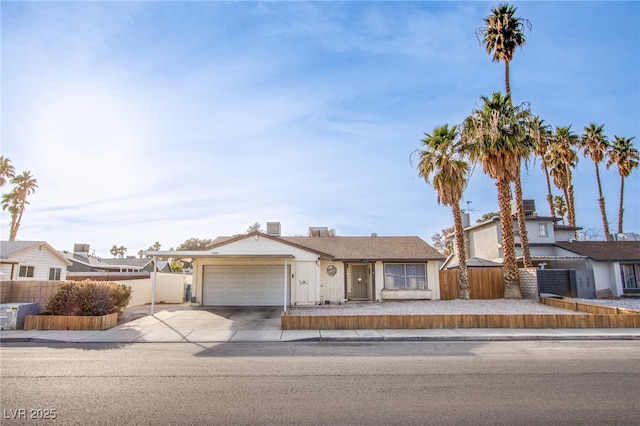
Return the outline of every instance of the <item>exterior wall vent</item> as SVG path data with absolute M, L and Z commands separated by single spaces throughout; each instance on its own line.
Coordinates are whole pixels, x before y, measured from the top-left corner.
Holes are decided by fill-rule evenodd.
M 281 236 L 281 226 L 280 222 L 267 222 L 267 234 L 271 236 L 277 236 L 277 237 Z

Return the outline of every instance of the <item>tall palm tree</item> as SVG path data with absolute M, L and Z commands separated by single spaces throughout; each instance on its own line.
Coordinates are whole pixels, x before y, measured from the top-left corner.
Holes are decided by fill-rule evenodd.
M 533 116 L 529 123 L 529 136 L 533 139 L 534 149 L 534 153 L 541 158 L 541 166 L 545 175 L 547 190 L 547 201 L 550 209 L 551 217 L 556 216 L 555 207 L 551 187 L 551 182 L 548 165 L 545 159 L 547 152 L 548 152 L 552 134 L 550 125 L 544 124 L 544 121 L 537 116 Z
M 589 126 L 584 127 L 584 132 L 579 141 L 579 147 L 582 151 L 585 157 L 590 157 L 594 163 L 595 167 L 597 186 L 599 196 L 598 200 L 605 236 L 609 236 L 609 227 L 606 214 L 605 201 L 603 195 L 598 163 L 602 162 L 609 149 L 610 144 L 603 132 L 604 125 L 598 125 L 590 122 Z
M 26 200 L 28 196 L 35 192 L 35 188 L 37 188 L 37 180 L 31 174 L 29 170 L 22 173 L 11 178 L 11 183 L 14 185 L 12 191 L 2 196 L 1 204 L 3 209 L 9 212 L 11 219 L 9 237 L 9 241 L 14 241 L 18 232 L 26 205 L 29 204 Z
M 478 38 L 483 43 L 488 54 L 492 55 L 492 61 L 497 62 L 502 61 L 505 65 L 505 82 L 506 96 L 510 97 L 511 93 L 510 86 L 510 74 L 509 65 L 512 59 L 516 48 L 521 47 L 525 44 L 525 27 L 531 29 L 531 24 L 528 20 L 514 16 L 517 8 L 507 3 L 502 3 L 497 7 L 491 9 L 491 14 L 484 18 L 484 26 L 477 29 L 476 34 Z
M 629 176 L 633 169 L 638 167 L 640 160 L 639 151 L 633 147 L 631 141 L 636 137 L 628 138 L 615 136 L 613 144 L 608 152 L 608 161 L 606 165 L 607 169 L 612 165 L 616 164 L 621 178 L 620 189 L 620 199 L 618 217 L 618 233 L 623 233 L 623 213 L 624 179 Z
M 518 147 L 518 132 L 513 130 L 517 127 L 517 117 L 520 113 L 519 108 L 513 107 L 509 99 L 498 92 L 494 92 L 491 98 L 481 97 L 484 106 L 473 110 L 472 115 L 465 120 L 463 132 L 463 139 L 472 161 L 478 160 L 482 163 L 483 169 L 491 178 L 496 180 L 501 225 L 505 289 L 505 298 L 522 298 L 519 282 L 519 273 L 517 265 L 514 238 L 513 218 L 511 214 L 511 203 L 512 197 L 510 184 L 516 180 L 520 161 L 520 156 L 517 151 Z
M 528 133 L 529 131 L 529 122 L 532 118 L 528 109 L 520 107 L 514 117 L 514 122 L 511 128 L 515 142 L 514 153 L 520 157 L 517 166 L 516 178 L 514 182 L 514 193 L 516 200 L 516 213 L 518 225 L 520 241 L 524 267 L 529 268 L 533 266 L 528 240 L 528 233 L 526 225 L 521 177 L 521 167 L 522 163 L 527 164 L 534 147 L 534 142 Z
M 578 160 L 577 153 L 573 148 L 578 142 L 578 136 L 571 131 L 571 126 L 566 127 L 556 127 L 552 139 L 552 143 L 545 158 L 550 168 L 550 173 L 556 186 L 563 192 L 564 198 L 567 205 L 568 222 L 570 226 L 576 227 L 575 208 L 575 201 L 572 180 L 572 170 L 576 167 Z
M 420 161 L 418 165 L 418 173 L 428 184 L 432 175 L 431 183 L 438 193 L 437 201 L 450 207 L 453 213 L 456 244 L 459 262 L 460 276 L 458 287 L 458 299 L 469 299 L 470 295 L 464 238 L 461 209 L 459 204 L 467 183 L 467 177 L 470 165 L 465 161 L 465 156 L 461 149 L 462 145 L 459 137 L 458 126 L 454 125 L 450 127 L 446 124 L 440 127 L 435 128 L 432 134 L 425 134 L 426 137 L 422 140 L 424 149 L 420 151 Z
M 15 176 L 15 170 L 9 159 L 2 155 L 0 157 L 0 187 L 4 185 Z

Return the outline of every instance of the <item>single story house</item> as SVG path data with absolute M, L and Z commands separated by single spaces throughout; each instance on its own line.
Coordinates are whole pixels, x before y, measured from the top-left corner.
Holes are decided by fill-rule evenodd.
M 269 223 L 267 229 L 278 229 L 269 233 L 255 232 L 232 237 L 219 237 L 203 251 L 149 251 L 144 253 L 155 258 L 193 259 L 193 294 L 197 302 L 204 306 L 295 306 L 342 303 L 346 301 L 376 301 L 406 299 L 439 299 L 439 266 L 445 257 L 420 238 L 415 236 L 399 237 L 372 236 L 366 237 L 330 236 L 320 228 L 311 228 L 308 236 L 280 236 L 279 227 Z
M 132 257 L 105 259 L 95 256 L 90 253 L 90 246 L 87 244 L 74 244 L 74 252 L 64 251 L 60 252 L 65 258 L 71 262 L 71 266 L 67 270 L 72 273 L 93 273 L 100 272 L 109 273 L 132 272 L 153 272 L 153 260 L 150 258 L 138 258 Z M 171 272 L 169 262 L 165 261 L 157 261 L 158 272 Z
M 71 265 L 69 261 L 50 245 L 44 241 L 0 241 L 0 265 L 1 279 L 9 281 L 14 280 L 44 281 L 51 280 L 66 280 L 67 274 L 67 267 Z
M 556 247 L 561 251 L 557 254 L 583 257 L 587 269 L 593 271 L 596 291 L 610 289 L 614 296 L 619 297 L 626 295 L 635 295 L 640 294 L 640 241 L 574 241 L 570 242 L 556 242 Z

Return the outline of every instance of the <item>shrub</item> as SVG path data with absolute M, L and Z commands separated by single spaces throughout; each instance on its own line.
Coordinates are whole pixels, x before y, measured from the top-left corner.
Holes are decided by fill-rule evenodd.
M 117 312 L 120 313 L 125 309 L 131 297 L 132 290 L 130 286 L 121 285 L 113 282 L 99 282 L 87 280 L 81 282 L 75 281 L 67 281 L 61 284 L 57 292 L 52 295 L 45 309 L 53 315 L 84 316 L 97 316 L 109 314 Z

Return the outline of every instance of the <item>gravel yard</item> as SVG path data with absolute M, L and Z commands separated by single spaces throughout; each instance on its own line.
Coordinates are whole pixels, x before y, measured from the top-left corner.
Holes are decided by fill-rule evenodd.
M 640 298 L 627 298 L 625 299 L 571 299 L 573 300 L 585 303 L 599 304 L 603 305 L 636 310 L 640 310 Z
M 580 313 L 564 309 L 549 306 L 540 303 L 536 300 L 527 299 L 515 300 L 498 299 L 486 300 L 461 300 L 457 299 L 445 301 L 441 300 L 429 301 L 394 301 L 377 303 L 371 302 L 349 302 L 344 305 L 330 305 L 303 307 L 294 307 L 289 311 L 289 315 L 315 316 L 320 315 L 429 315 L 454 314 L 562 314 L 571 315 Z

